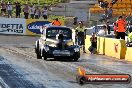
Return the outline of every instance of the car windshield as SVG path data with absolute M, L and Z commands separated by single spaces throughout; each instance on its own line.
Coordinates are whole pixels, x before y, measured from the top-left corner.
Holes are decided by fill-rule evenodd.
M 63 34 L 65 40 L 73 39 L 72 38 L 72 31 L 68 28 L 48 28 L 47 31 L 46 36 L 47 38 L 51 38 L 55 39 L 58 34 Z

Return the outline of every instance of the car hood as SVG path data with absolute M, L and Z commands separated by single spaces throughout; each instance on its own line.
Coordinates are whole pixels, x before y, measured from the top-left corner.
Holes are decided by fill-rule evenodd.
M 46 39 L 46 44 L 52 47 L 56 47 L 56 46 L 59 42 L 59 40 L 53 39 L 48 39 L 50 38 Z M 64 43 L 68 46 L 70 46 L 74 45 L 74 44 L 73 40 L 64 40 L 63 43 Z

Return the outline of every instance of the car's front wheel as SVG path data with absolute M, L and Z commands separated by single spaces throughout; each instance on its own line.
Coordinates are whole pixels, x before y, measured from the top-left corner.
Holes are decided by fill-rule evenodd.
M 42 57 L 45 59 L 43 60 L 47 60 L 47 55 L 44 49 L 42 51 Z
M 43 60 L 47 60 L 47 57 L 46 56 L 42 57 L 45 59 Z
M 42 57 L 40 53 L 37 53 L 37 59 L 42 59 Z
M 74 59 L 74 61 L 78 61 L 78 60 L 80 57 L 80 53 L 74 53 L 73 61 Z
M 42 59 L 41 52 L 40 48 L 36 54 L 37 54 L 37 59 Z
M 78 59 L 77 57 L 72 60 L 77 61 L 78 61 L 79 57 Z

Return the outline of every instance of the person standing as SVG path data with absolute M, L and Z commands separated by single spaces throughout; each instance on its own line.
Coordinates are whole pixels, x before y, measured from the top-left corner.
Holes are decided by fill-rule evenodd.
M 112 5 L 113 5 L 119 0 L 112 0 Z
M 109 35 L 111 32 L 111 30 L 109 29 L 111 29 L 109 25 L 109 22 L 107 22 L 106 25 L 108 33 Z
M 108 33 L 107 26 L 105 25 L 103 25 L 103 29 L 98 32 L 97 35 L 103 37 L 107 35 Z
M 116 39 L 117 37 L 117 30 L 116 23 L 114 23 L 113 27 L 114 25 L 114 33 Z
M 117 39 L 121 39 L 120 38 L 125 40 L 125 34 L 126 28 L 125 30 L 126 26 L 126 22 L 123 18 L 123 16 L 119 16 L 118 20 L 116 21 L 117 29 Z
M 75 30 L 78 26 L 77 17 L 74 17 L 73 22 L 73 27 Z
M 8 18 L 12 18 L 12 4 L 9 2 L 8 1 L 7 8 L 8 14 Z
M 35 19 L 39 19 L 39 7 L 37 6 L 35 10 Z
M 132 47 L 132 33 L 131 31 L 128 35 L 127 45 L 128 47 Z
M 35 10 L 34 5 L 31 5 L 30 8 L 30 16 L 33 20 L 34 18 Z
M 128 36 L 126 44 L 128 47 L 132 47 L 132 22 L 130 22 L 128 28 Z
M 23 12 L 24 11 L 25 20 L 26 19 L 28 19 L 29 12 L 29 8 L 28 4 L 25 4 L 24 8 Z
M 108 15 L 107 16 L 109 19 L 112 18 L 113 14 L 113 10 L 112 7 L 109 7 L 108 11 Z
M 1 7 L 1 12 L 2 16 L 5 16 L 6 11 L 7 7 L 6 3 L 3 1 L 2 0 Z
M 76 31 L 77 26 L 78 28 L 77 17 L 75 17 L 74 20 L 73 25 L 73 29 Z M 75 44 L 77 44 L 77 32 L 75 32 Z
M 78 41 L 78 45 L 82 46 L 83 50 L 83 53 L 87 53 L 85 51 L 85 27 L 82 21 L 78 23 L 80 24 L 79 25 L 76 29 Z
M 20 17 L 18 18 L 20 18 L 21 8 L 21 6 L 19 2 L 17 0 L 16 5 L 16 18 Z
M 61 26 L 62 24 L 57 17 L 52 23 L 52 25 L 57 26 Z
M 42 12 L 44 20 L 45 19 L 49 18 L 48 17 L 48 11 L 47 7 L 44 6 Z

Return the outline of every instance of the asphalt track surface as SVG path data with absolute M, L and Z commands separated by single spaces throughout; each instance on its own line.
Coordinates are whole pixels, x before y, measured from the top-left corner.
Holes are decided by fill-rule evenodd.
M 52 59 L 48 59 L 48 61 L 44 61 L 43 59 L 36 59 L 36 55 L 34 51 L 35 42 L 39 37 L 19 36 L 10 36 L 0 35 L 0 88 L 132 88 L 132 83 L 128 84 L 92 84 L 78 85 L 76 81 L 77 68 L 82 65 L 86 70 L 88 74 L 128 74 L 132 75 L 132 62 L 126 62 L 122 60 L 117 60 L 119 59 L 99 55 L 81 54 L 81 57 L 78 62 L 67 61 L 59 60 L 59 61 Z

